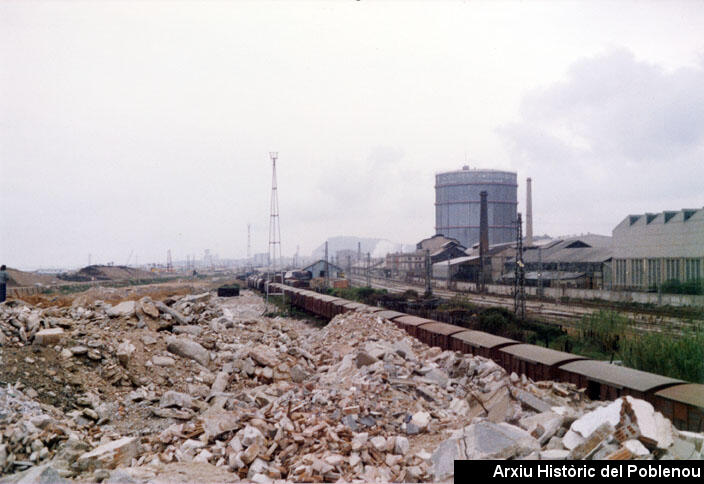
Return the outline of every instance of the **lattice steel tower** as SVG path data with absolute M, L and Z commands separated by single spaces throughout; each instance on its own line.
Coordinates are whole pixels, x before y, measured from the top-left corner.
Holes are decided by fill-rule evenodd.
M 269 238 L 267 281 L 276 282 L 277 276 L 279 274 L 281 261 L 281 244 L 280 235 L 279 212 L 276 167 L 276 161 L 278 157 L 278 152 L 269 152 L 272 163 L 272 185 L 270 209 Z M 268 283 L 266 289 L 266 299 L 267 305 L 270 292 Z M 281 277 L 281 283 L 283 283 L 283 277 Z
M 517 213 L 516 230 L 516 255 L 514 281 L 514 312 L 517 317 L 522 320 L 525 319 L 526 313 L 525 279 L 525 268 L 523 260 L 522 227 L 522 221 L 521 214 Z

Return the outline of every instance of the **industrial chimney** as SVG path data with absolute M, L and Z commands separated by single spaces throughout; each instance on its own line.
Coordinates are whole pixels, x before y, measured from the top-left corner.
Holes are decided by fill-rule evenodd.
M 479 247 L 480 263 L 478 287 L 478 292 L 484 292 L 484 285 L 487 278 L 486 269 L 486 257 L 488 250 L 489 241 L 488 240 L 488 210 L 487 191 L 480 191 L 480 240 Z
M 532 205 L 532 181 L 529 176 L 527 179 L 527 190 L 526 195 L 527 199 L 526 204 L 526 236 L 525 243 L 526 247 L 531 247 L 533 244 L 533 228 Z

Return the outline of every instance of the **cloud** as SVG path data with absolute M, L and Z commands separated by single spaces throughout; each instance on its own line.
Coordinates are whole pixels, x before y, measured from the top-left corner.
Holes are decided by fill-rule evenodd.
M 614 225 L 630 213 L 703 206 L 704 200 L 701 181 L 704 173 L 704 59 L 699 65 L 668 71 L 657 65 L 640 61 L 628 50 L 617 49 L 596 57 L 578 60 L 569 68 L 565 80 L 530 92 L 523 99 L 520 111 L 520 120 L 500 127 L 497 132 L 507 142 L 514 165 L 534 178 L 534 217 L 538 232 L 548 231 L 554 234 L 596 231 L 609 234 Z

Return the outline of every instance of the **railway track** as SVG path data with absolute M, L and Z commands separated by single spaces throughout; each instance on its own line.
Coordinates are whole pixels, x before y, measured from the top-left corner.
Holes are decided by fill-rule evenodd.
M 575 329 L 580 327 L 579 322 L 585 316 L 608 308 L 559 303 L 543 301 L 526 300 L 526 316 L 547 323 Z M 704 325 L 704 320 L 691 320 L 635 311 L 616 310 L 633 322 L 635 331 L 678 332 L 697 324 Z M 514 306 L 513 298 L 509 296 L 487 295 L 441 288 L 433 288 L 433 293 L 442 298 L 449 299 L 458 296 L 473 304 L 484 307 L 502 307 L 513 310 Z M 424 291 L 423 286 L 385 279 L 371 278 L 372 287 L 395 293 L 401 293 L 407 290 Z M 352 283 L 357 286 L 366 285 L 366 279 L 361 277 L 352 277 Z

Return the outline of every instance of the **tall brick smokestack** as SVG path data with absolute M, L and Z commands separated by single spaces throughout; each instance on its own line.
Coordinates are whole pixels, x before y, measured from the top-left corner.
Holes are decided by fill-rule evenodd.
M 526 199 L 526 235 L 525 244 L 528 248 L 533 245 L 533 228 L 532 205 L 532 181 L 530 177 L 527 178 Z
M 480 256 L 483 257 L 485 256 L 488 250 L 489 241 L 488 240 L 488 211 L 487 192 L 483 190 L 480 194 Z
M 480 263 L 478 287 L 478 292 L 484 292 L 484 284 L 487 279 L 486 268 L 486 257 L 488 250 L 489 241 L 488 240 L 488 210 L 487 191 L 480 191 L 480 241 L 479 245 L 480 259 Z

